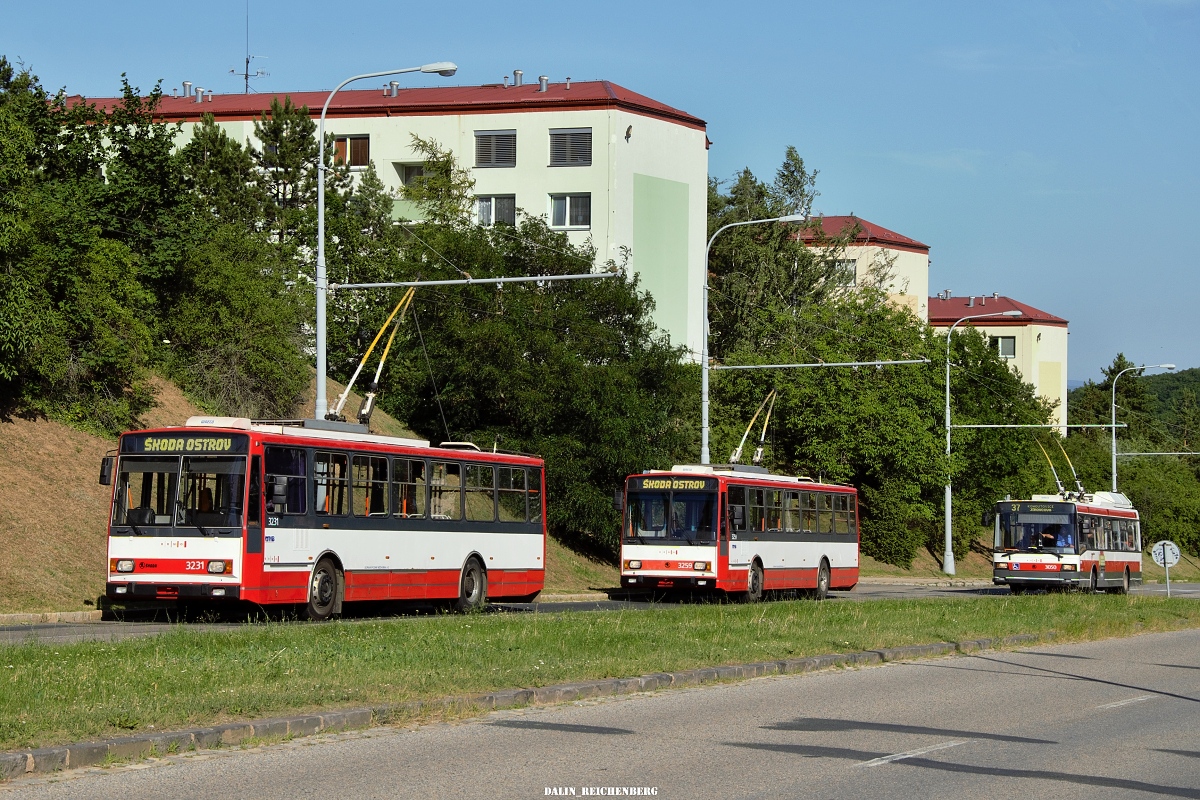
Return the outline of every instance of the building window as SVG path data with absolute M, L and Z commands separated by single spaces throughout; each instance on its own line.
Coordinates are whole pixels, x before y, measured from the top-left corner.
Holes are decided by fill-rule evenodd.
M 991 347 L 995 348 L 1001 358 L 1010 359 L 1016 357 L 1015 346 L 1015 337 L 990 337 L 989 343 Z
M 550 166 L 590 166 L 592 162 L 592 128 L 576 128 L 572 129 L 550 129 Z
M 849 287 L 856 287 L 857 281 L 857 259 L 837 259 L 835 262 L 835 269 L 838 280 L 841 285 Z
M 369 137 L 365 135 L 349 136 L 336 137 L 334 141 L 335 163 L 345 164 L 354 169 L 367 167 L 370 161 L 369 150 Z
M 393 162 L 393 166 L 402 185 L 407 186 L 411 185 L 415 179 L 424 175 L 424 163 L 407 163 Z
M 514 226 L 516 225 L 516 208 L 514 195 L 503 195 L 501 196 L 483 196 L 477 197 L 477 212 L 479 225 L 489 226 L 499 222 Z
M 516 130 L 503 130 L 501 131 L 475 131 L 475 142 L 476 160 L 475 164 L 476 168 L 510 167 L 516 167 Z
M 570 195 L 551 195 L 551 226 L 563 228 L 590 228 L 591 214 L 590 194 L 572 194 Z

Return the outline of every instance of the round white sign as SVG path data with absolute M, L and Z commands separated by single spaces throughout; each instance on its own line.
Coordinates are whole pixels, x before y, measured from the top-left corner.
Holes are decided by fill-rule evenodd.
M 1174 543 L 1167 540 L 1163 540 L 1154 544 L 1151 549 L 1151 555 L 1155 563 L 1160 566 L 1169 567 L 1174 566 L 1179 562 L 1181 555 L 1178 546 Z

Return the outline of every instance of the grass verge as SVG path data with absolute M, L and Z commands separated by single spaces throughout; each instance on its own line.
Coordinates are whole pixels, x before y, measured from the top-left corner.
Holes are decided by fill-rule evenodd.
M 303 711 L 387 703 L 511 688 L 922 643 L 1055 631 L 1062 641 L 1081 640 L 1200 626 L 1200 602 L 1139 597 L 1050 595 L 956 600 L 910 600 L 851 603 L 776 602 L 751 606 L 719 605 L 669 606 L 657 611 L 545 614 L 484 614 L 325 623 L 263 623 L 228 631 L 206 632 L 183 627 L 154 638 L 58 645 L 29 644 L 0 646 L 0 750 L 40 746 Z

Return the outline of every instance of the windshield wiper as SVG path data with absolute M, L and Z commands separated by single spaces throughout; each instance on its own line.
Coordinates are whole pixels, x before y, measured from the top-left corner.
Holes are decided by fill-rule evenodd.
M 127 522 L 128 527 L 132 529 L 132 530 L 136 535 L 141 536 L 148 535 L 141 530 L 138 526 L 130 522 Z
M 200 531 L 202 535 L 206 537 L 215 536 L 219 533 L 215 531 L 211 532 L 206 528 L 199 525 L 200 524 L 193 523 L 193 527 Z

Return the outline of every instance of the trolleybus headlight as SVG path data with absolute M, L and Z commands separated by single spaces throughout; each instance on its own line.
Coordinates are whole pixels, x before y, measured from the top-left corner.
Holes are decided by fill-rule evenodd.
M 126 573 L 133 572 L 134 568 L 134 561 L 130 559 L 112 559 L 112 571 L 122 573 Z
M 697 571 L 704 571 L 708 569 L 709 564 L 705 561 L 696 561 L 693 565 L 693 569 Z
M 627 560 L 625 563 L 625 568 L 633 570 L 642 569 L 642 562 L 639 560 Z
M 211 574 L 221 574 L 227 572 L 227 562 L 223 560 L 213 560 L 208 562 L 207 571 Z

